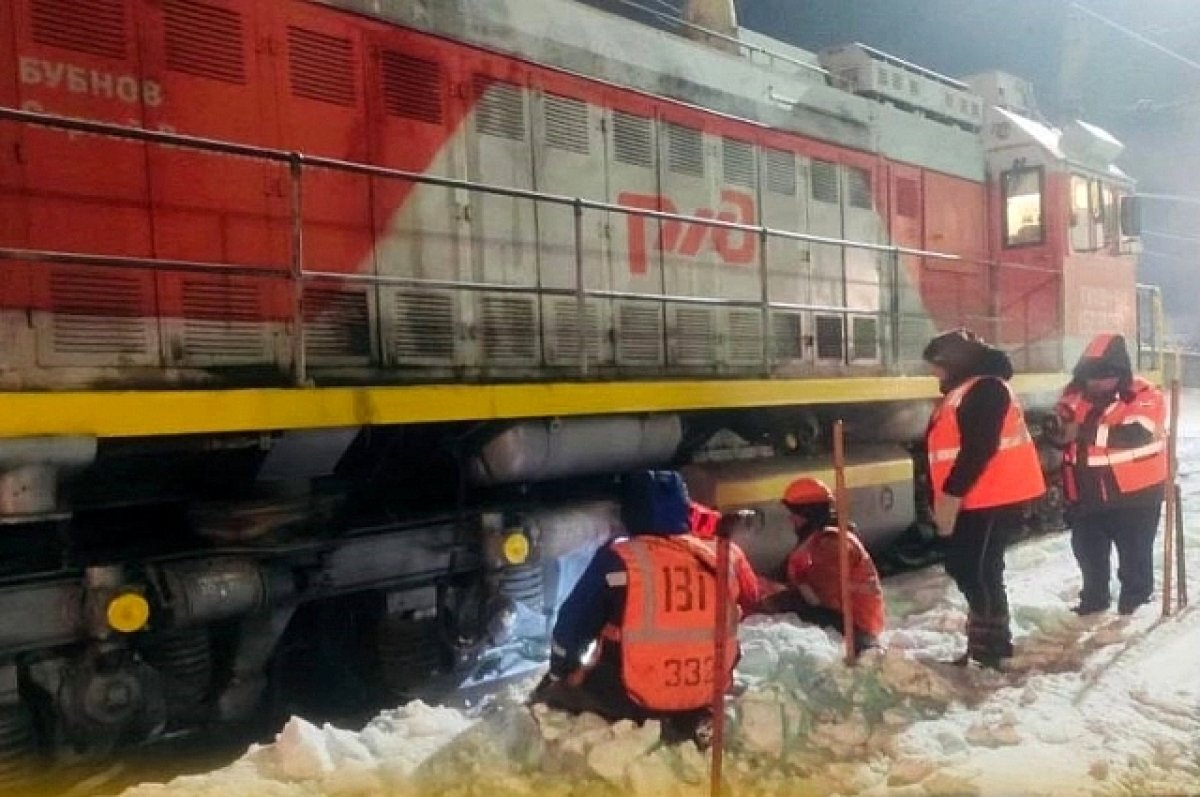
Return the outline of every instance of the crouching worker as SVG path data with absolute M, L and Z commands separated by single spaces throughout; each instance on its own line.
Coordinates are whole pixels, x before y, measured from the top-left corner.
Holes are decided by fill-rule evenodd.
M 823 482 L 810 478 L 800 478 L 789 484 L 782 501 L 789 513 L 798 542 L 786 561 L 786 585 L 777 585 L 762 602 L 762 610 L 769 613 L 793 612 L 806 622 L 844 632 L 844 619 L 839 570 L 839 543 L 833 494 Z M 855 533 L 848 533 L 848 560 L 855 650 L 859 653 L 868 648 L 879 647 L 879 637 L 885 626 L 885 610 L 880 578 L 872 559 Z
M 702 747 L 708 744 L 711 731 L 710 705 L 715 676 L 728 688 L 737 656 L 737 578 L 729 577 L 724 661 L 715 663 L 716 585 L 716 548 L 690 534 L 689 502 L 683 480 L 677 472 L 638 472 L 626 480 L 621 514 L 628 536 L 616 538 L 600 549 L 563 605 L 553 632 L 550 672 L 534 692 L 531 700 L 572 712 L 593 712 L 611 721 L 662 719 L 664 741 L 694 740 Z M 585 663 L 585 654 L 594 641 L 598 647 Z

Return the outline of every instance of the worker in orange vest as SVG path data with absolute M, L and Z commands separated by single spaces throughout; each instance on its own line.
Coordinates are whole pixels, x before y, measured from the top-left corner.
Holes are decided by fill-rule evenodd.
M 841 593 L 838 528 L 836 524 L 834 495 L 821 480 L 805 477 L 793 481 L 786 489 L 782 501 L 791 518 L 798 543 L 789 556 L 785 565 L 786 585 L 775 585 L 761 604 L 764 612 L 793 612 L 805 621 L 841 632 L 844 628 L 844 616 Z M 879 635 L 885 628 L 885 611 L 881 582 L 873 560 L 855 533 L 848 533 L 849 553 L 849 574 L 855 649 L 859 652 L 879 645 Z
M 676 740 L 692 738 L 701 745 L 707 745 L 714 677 L 728 688 L 739 652 L 736 636 L 738 581 L 731 571 L 726 605 L 725 661 L 715 662 L 714 630 L 717 624 L 715 547 L 690 534 L 689 500 L 681 475 L 672 471 L 651 471 L 632 475 L 625 480 L 622 516 L 626 533 L 600 548 L 562 606 L 552 636 L 550 671 L 531 698 L 571 712 L 589 711 L 610 719 L 662 719 L 664 738 Z M 594 656 L 584 656 L 595 641 L 598 645 Z
M 1115 544 L 1118 558 L 1118 612 L 1126 616 L 1151 599 L 1154 590 L 1153 551 L 1167 479 L 1167 460 L 1164 398 L 1161 390 L 1134 374 L 1123 336 L 1108 334 L 1095 337 L 1082 355 L 1055 409 L 1059 423 L 1053 440 L 1063 448 L 1063 480 L 1074 553 L 1081 571 L 1083 584 L 1075 612 L 1083 616 L 1107 610 L 1110 605 L 1110 557 Z
M 1013 654 L 1008 602 L 1003 578 L 1005 549 L 1022 525 L 1028 502 L 1045 494 L 1045 484 L 1036 447 L 1026 425 L 1022 408 L 1008 381 L 1014 372 L 1007 354 L 986 344 L 967 330 L 958 329 L 933 338 L 922 355 L 937 378 L 943 397 L 932 416 L 925 436 L 935 524 L 939 535 L 945 539 L 945 567 L 968 603 L 967 652 L 954 663 L 964 665 L 972 661 L 997 669 Z
M 730 562 L 737 580 L 738 594 L 737 603 L 744 616 L 756 609 L 761 599 L 761 592 L 759 579 L 742 550 L 736 543 L 730 541 Z M 715 550 L 715 541 L 719 527 L 726 524 L 739 522 L 736 515 L 727 517 L 720 512 L 696 501 L 689 501 L 690 528 L 692 535 L 703 541 Z

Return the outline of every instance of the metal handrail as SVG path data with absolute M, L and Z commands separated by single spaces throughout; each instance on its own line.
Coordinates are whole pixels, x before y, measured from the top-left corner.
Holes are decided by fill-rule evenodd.
M 291 235 L 289 264 L 274 266 L 232 264 L 0 247 L 0 260 L 178 271 L 287 280 L 292 284 L 292 358 L 295 382 L 308 384 L 304 323 L 304 283 L 311 281 L 361 282 L 373 285 L 390 285 L 575 297 L 580 325 L 580 376 L 588 375 L 588 345 L 583 332 L 586 298 L 645 300 L 662 303 L 759 308 L 762 314 L 763 368 L 768 375 L 772 367 L 770 311 L 791 310 L 837 314 L 847 319 L 852 315 L 876 315 L 886 320 L 888 309 L 866 310 L 849 307 L 771 301 L 769 294 L 770 267 L 766 243 L 772 238 L 888 254 L 889 275 L 878 284 L 893 294 L 892 306 L 898 301 L 900 256 L 910 256 L 949 262 L 974 263 L 997 269 L 1001 264 L 943 252 L 830 237 L 697 216 L 631 207 L 619 204 L 420 173 L 266 147 L 61 116 L 0 106 L 0 120 L 215 153 L 253 158 L 288 166 L 291 187 L 290 200 Z M 304 268 L 303 180 L 305 168 L 324 169 L 571 207 L 574 225 L 575 285 L 569 288 L 308 270 Z M 588 210 L 729 230 L 758 237 L 760 298 L 738 299 L 592 289 L 584 285 L 583 211 Z M 894 361 L 898 345 L 898 328 L 890 330 Z M 899 312 L 893 312 L 893 325 L 899 325 Z

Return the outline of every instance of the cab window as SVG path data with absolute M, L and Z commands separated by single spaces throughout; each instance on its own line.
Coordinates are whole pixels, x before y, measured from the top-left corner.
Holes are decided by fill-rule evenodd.
M 1043 207 L 1043 170 L 1039 168 L 1020 168 L 1003 172 L 1002 177 L 1004 216 L 1004 247 L 1016 247 L 1043 243 L 1045 239 Z
M 1119 234 L 1118 218 L 1119 196 L 1113 186 L 1100 180 L 1077 175 L 1071 175 L 1071 199 L 1070 234 L 1072 250 L 1076 252 L 1096 251 L 1110 246 L 1117 242 Z

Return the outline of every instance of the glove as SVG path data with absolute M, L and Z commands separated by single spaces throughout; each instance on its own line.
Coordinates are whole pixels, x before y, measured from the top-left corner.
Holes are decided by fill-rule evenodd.
M 961 504 L 961 498 L 943 494 L 939 499 L 934 509 L 934 520 L 938 536 L 945 538 L 952 536 Z
M 1075 411 L 1072 406 L 1060 400 L 1054 407 L 1054 414 L 1061 420 L 1063 424 L 1069 424 L 1075 422 Z

